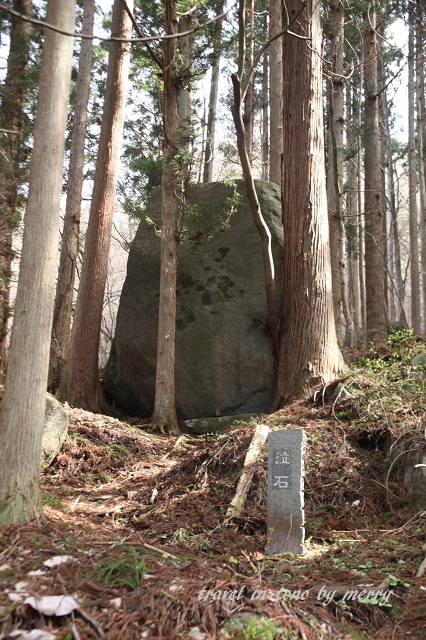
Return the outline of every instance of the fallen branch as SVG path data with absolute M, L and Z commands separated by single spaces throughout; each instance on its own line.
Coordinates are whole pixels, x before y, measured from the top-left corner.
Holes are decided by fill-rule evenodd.
M 77 608 L 76 613 L 92 627 L 99 637 L 103 637 L 104 636 L 104 632 L 102 629 L 93 618 L 84 611 L 82 609 L 78 609 Z
M 265 424 L 259 424 L 256 428 L 245 459 L 243 468 L 234 498 L 232 500 L 226 514 L 227 519 L 234 517 L 239 516 L 243 507 L 249 490 L 254 473 L 254 463 L 258 458 L 265 443 L 270 429 Z

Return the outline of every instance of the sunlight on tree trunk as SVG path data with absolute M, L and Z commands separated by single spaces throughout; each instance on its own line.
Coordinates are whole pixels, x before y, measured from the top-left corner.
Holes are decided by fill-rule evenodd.
M 49 384 L 53 393 L 61 382 L 61 370 L 66 357 L 70 337 L 76 266 L 79 243 L 80 227 L 80 218 L 84 172 L 84 162 L 86 127 L 91 75 L 93 43 L 92 39 L 83 39 L 81 44 L 71 142 L 67 197 L 62 238 L 59 268 L 53 319 L 51 351 L 49 373 Z M 89 34 L 93 33 L 95 7 L 94 0 L 85 0 L 82 27 L 82 32 Z
M 283 89 L 282 85 L 283 81 L 282 38 L 277 38 L 271 45 L 269 56 L 270 66 L 270 132 L 269 139 L 274 144 L 270 144 L 270 161 L 269 180 L 281 186 L 282 136 L 282 111 Z M 270 38 L 282 30 L 281 0 L 270 0 L 269 16 L 270 20 L 269 29 Z
M 411 309 L 411 325 L 414 331 L 418 333 L 421 329 L 420 316 L 420 290 L 418 224 L 417 187 L 417 171 L 415 117 L 415 58 L 414 35 L 414 10 L 410 8 L 409 15 L 409 39 L 408 43 L 409 47 L 408 54 L 408 171 L 409 193 L 409 225 L 410 247 L 410 287 Z
M 176 159 L 178 151 L 178 88 L 176 52 L 177 48 L 176 39 L 167 39 L 165 43 L 165 67 L 163 73 L 164 90 L 163 103 L 163 154 L 161 255 L 160 289 L 155 396 L 153 420 L 160 432 L 179 433 L 175 402 L 175 344 L 176 322 L 176 294 L 178 227 L 179 206 L 177 196 L 178 185 Z M 176 0 L 165 0 L 165 22 L 167 35 L 177 33 L 177 23 Z
M 292 149 L 291 153 L 284 153 L 283 168 L 283 213 L 284 237 L 282 333 L 275 406 L 280 407 L 308 393 L 315 385 L 328 382 L 337 376 L 343 364 L 336 337 L 333 309 L 325 173 L 322 84 L 321 33 L 319 4 L 313 0 L 308 0 L 294 30 L 302 39 L 289 34 L 284 36 L 283 59 L 283 149 Z M 288 13 L 295 16 L 301 5 L 300 0 L 290 0 L 287 4 Z
M 30 182 L 14 321 L 0 420 L 0 522 L 4 524 L 35 522 L 41 523 L 43 517 L 39 482 L 49 356 L 59 236 L 59 222 L 66 121 L 70 86 L 73 39 L 46 29 L 40 76 L 40 87 L 31 164 Z M 73 31 L 75 23 L 75 0 L 49 0 L 46 21 L 68 32 Z
M 98 356 L 105 288 L 108 271 L 108 262 L 123 128 L 126 91 L 130 60 L 130 45 L 118 42 L 110 42 L 110 49 L 104 107 L 88 227 L 86 237 L 81 276 L 67 360 L 64 366 L 62 380 L 57 396 L 74 406 L 78 406 L 92 411 L 100 411 L 104 405 L 99 379 Z M 113 15 L 111 32 L 113 36 L 129 38 L 132 31 L 131 21 L 121 1 L 114 0 Z M 131 12 L 133 6 L 132 0 L 127 0 L 127 6 Z
M 10 290 L 13 256 L 12 239 L 18 223 L 18 189 L 21 171 L 20 166 L 23 128 L 24 124 L 24 108 L 27 91 L 28 77 L 28 65 L 30 42 L 31 24 L 12 16 L 11 21 L 10 46 L 6 77 L 0 91 L 1 100 L 0 115 L 0 128 L 4 130 L 0 134 L 0 326 L 0 384 L 3 383 L 6 366 L 6 347 L 10 312 Z M 13 8 L 20 13 L 30 15 L 32 10 L 32 0 L 14 0 Z
M 215 24 L 213 48 L 214 47 L 211 75 L 211 84 L 209 100 L 206 133 L 206 142 L 204 158 L 204 162 L 203 183 L 211 183 L 213 179 L 213 163 L 215 150 L 217 107 L 220 73 L 220 54 L 223 18 L 219 18 Z M 217 16 L 222 15 L 224 8 L 224 1 L 220 0 L 217 6 Z
M 371 9 L 365 16 L 363 30 L 364 67 L 365 116 L 364 139 L 365 152 L 364 161 L 365 183 L 364 211 L 365 221 L 365 278 L 366 300 L 367 344 L 385 341 L 387 336 L 387 320 L 385 303 L 384 264 L 381 244 L 382 234 L 382 225 L 380 203 L 379 159 L 378 148 L 378 112 L 377 67 L 376 15 L 373 2 Z

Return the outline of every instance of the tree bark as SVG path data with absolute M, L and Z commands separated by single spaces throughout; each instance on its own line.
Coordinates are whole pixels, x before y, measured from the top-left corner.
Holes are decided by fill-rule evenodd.
M 269 53 L 270 69 L 270 162 L 269 180 L 281 186 L 282 170 L 281 164 L 282 158 L 282 103 L 283 97 L 282 42 L 282 38 L 278 38 L 271 44 Z M 282 30 L 281 0 L 270 0 L 269 27 L 269 34 L 271 38 Z
M 389 317 L 388 275 L 388 242 L 387 219 L 386 179 L 386 139 L 385 126 L 384 95 L 382 91 L 379 97 L 379 139 L 378 143 L 379 147 L 378 151 L 379 155 L 379 175 L 380 197 L 379 203 L 382 226 L 381 246 L 382 250 L 383 266 L 384 289 L 385 307 L 387 311 L 387 317 Z M 381 72 L 381 82 L 384 83 L 384 74 Z
M 351 294 L 350 304 L 353 317 L 353 334 L 350 341 L 350 346 L 356 346 L 360 333 L 361 322 L 360 303 L 359 260 L 359 253 L 358 232 L 360 221 L 359 213 L 358 170 L 358 101 L 349 83 L 346 90 L 347 94 L 347 147 L 348 162 L 347 167 L 347 185 L 346 208 L 348 221 L 347 226 L 347 239 L 349 266 L 349 290 Z
M 418 114 L 417 123 L 417 145 L 419 176 L 420 206 L 421 257 L 421 271 L 422 275 L 421 282 L 421 300 L 423 308 L 423 324 L 422 329 L 424 334 L 426 334 L 426 186 L 425 163 L 425 152 L 424 145 L 426 144 L 425 135 L 426 120 L 425 105 L 425 88 L 424 67 L 425 61 L 423 48 L 424 44 L 424 21 L 423 4 L 421 0 L 417 0 L 416 44 L 416 60 L 417 110 Z
M 46 392 L 59 234 L 59 221 L 65 134 L 70 82 L 73 39 L 46 29 L 40 76 L 40 87 L 31 164 L 30 182 L 14 320 L 0 420 L 0 524 L 23 524 L 34 520 L 40 524 L 43 517 L 39 482 L 43 427 L 46 402 Z M 75 0 L 49 0 L 46 21 L 68 32 L 73 32 L 75 24 Z
M 334 0 L 331 4 L 331 37 L 330 54 L 332 66 L 331 70 L 332 76 L 330 89 L 329 112 L 329 134 L 328 157 L 327 196 L 329 215 L 331 264 L 333 287 L 333 302 L 337 336 L 339 344 L 343 344 L 344 337 L 343 316 L 347 335 L 345 341 L 350 340 L 353 332 L 353 321 L 348 309 L 345 267 L 345 234 L 342 207 L 343 177 L 343 144 L 344 122 L 344 85 L 343 80 L 344 68 L 343 64 L 344 26 L 344 2 L 340 0 Z
M 92 39 L 83 39 L 81 43 L 77 81 L 69 166 L 67 198 L 62 238 L 59 269 L 54 310 L 50 361 L 49 384 L 53 393 L 60 384 L 62 367 L 66 358 L 70 336 L 73 299 L 77 257 L 79 245 L 81 204 L 84 173 L 84 162 L 86 127 L 91 75 L 93 43 Z M 84 8 L 82 26 L 82 33 L 93 34 L 95 6 L 94 0 L 84 0 Z
M 254 79 L 252 78 L 249 80 L 244 100 L 243 120 L 245 133 L 245 142 L 250 165 L 252 165 L 253 159 L 253 112 L 254 90 Z M 246 68 L 251 68 L 254 60 L 254 0 L 248 0 L 244 2 L 245 8 L 245 23 L 247 30 L 246 36 L 245 63 Z
M 398 214 L 396 199 L 395 194 L 396 190 L 395 177 L 395 169 L 392 152 L 392 142 L 389 125 L 389 109 L 387 101 L 387 94 L 385 90 L 383 93 L 383 100 L 385 116 L 384 120 L 386 139 L 386 144 L 389 184 L 389 202 L 391 223 L 390 226 L 390 238 L 392 246 L 393 268 L 392 273 L 393 279 L 391 283 L 395 298 L 395 318 L 401 323 L 407 325 L 403 305 L 405 297 L 405 286 L 402 274 L 401 253 Z
M 162 191 L 161 265 L 157 355 L 157 362 L 153 421 L 160 432 L 179 433 L 175 401 L 175 357 L 177 250 L 179 239 L 179 208 L 177 195 L 178 189 L 174 160 L 178 152 L 178 97 L 179 91 L 176 52 L 177 46 L 175 38 L 165 40 L 165 50 L 163 78 L 164 87 L 163 98 L 163 154 Z M 166 34 L 172 35 L 177 33 L 177 19 L 176 0 L 165 0 L 165 24 Z
M 211 75 L 211 84 L 208 109 L 204 163 L 203 182 L 208 183 L 212 182 L 213 178 L 213 163 L 215 151 L 215 140 L 218 93 L 220 73 L 220 52 L 223 18 L 220 18 L 215 25 L 214 40 L 213 44 L 214 48 Z M 224 1 L 220 0 L 217 7 L 217 16 L 222 15 L 224 8 Z
M 181 76 L 178 103 L 180 150 L 186 153 L 183 170 L 185 182 L 189 182 L 190 162 L 192 135 L 192 87 L 194 71 L 194 58 L 195 36 L 194 31 L 189 35 L 179 38 L 180 52 L 182 63 Z M 192 13 L 188 13 L 180 18 L 180 31 L 185 32 L 191 30 L 194 24 L 194 19 Z
M 367 344 L 383 342 L 387 339 L 387 321 L 385 301 L 384 267 L 381 242 L 382 238 L 382 226 L 380 202 L 380 188 L 378 142 L 378 111 L 377 66 L 376 18 L 374 1 L 370 8 L 369 14 L 365 16 L 363 30 L 364 75 L 365 111 L 364 144 L 365 152 L 364 160 L 365 188 L 364 208 L 365 226 L 365 271 Z
M 105 99 L 91 205 L 79 288 L 67 359 L 63 369 L 63 375 L 57 396 L 73 405 L 97 412 L 102 408 L 103 400 L 99 381 L 98 358 L 100 334 L 113 216 L 124 118 L 125 100 L 130 58 L 130 45 L 118 42 L 111 42 L 109 56 Z M 131 22 L 121 0 L 114 0 L 111 36 L 129 38 L 132 30 Z M 134 6 L 132 0 L 127 0 L 127 5 L 131 11 Z
M 414 12 L 410 8 L 409 15 L 408 63 L 408 171 L 409 193 L 409 226 L 410 248 L 410 280 L 411 326 L 416 333 L 421 332 L 420 311 L 420 286 L 419 263 L 418 222 L 417 189 L 416 135 L 415 128 L 415 58 L 414 35 Z
M 6 366 L 6 346 L 10 313 L 10 282 L 13 257 L 12 240 L 18 219 L 18 187 L 20 180 L 20 163 L 24 110 L 27 88 L 28 66 L 31 24 L 12 16 L 11 21 L 10 44 L 6 77 L 1 89 L 0 128 L 14 133 L 0 132 L 0 384 L 3 383 Z M 32 11 L 32 0 L 14 0 L 13 8 L 20 13 L 30 15 Z
M 333 310 L 325 172 L 323 119 L 322 75 L 320 7 L 316 0 L 308 0 L 293 30 L 303 38 L 285 34 L 283 41 L 283 148 L 293 152 L 284 154 L 283 167 L 283 214 L 284 236 L 282 337 L 280 350 L 276 399 L 275 406 L 280 407 L 304 395 L 315 385 L 335 379 L 342 366 L 342 358 L 337 342 Z M 289 15 L 295 15 L 301 6 L 300 0 L 290 0 L 287 4 Z
M 268 83 L 269 56 L 266 52 L 263 59 L 262 80 L 262 147 L 261 151 L 262 153 L 262 179 L 266 181 L 269 179 L 269 132 Z

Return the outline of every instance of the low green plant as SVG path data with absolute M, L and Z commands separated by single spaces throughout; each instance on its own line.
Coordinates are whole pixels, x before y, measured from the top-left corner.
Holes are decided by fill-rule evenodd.
M 63 509 L 65 506 L 64 501 L 53 493 L 47 494 L 44 493 L 42 496 L 42 501 L 43 505 L 46 505 L 56 509 Z
M 237 632 L 239 634 L 231 636 L 240 640 L 297 640 L 299 636 L 297 632 L 283 628 L 278 622 L 265 618 L 264 616 L 260 617 L 253 616 L 247 620 L 240 620 L 236 619 L 232 621 L 227 626 L 226 630 L 233 633 Z
M 120 545 L 112 550 L 111 554 L 100 560 L 95 570 L 98 581 L 103 585 L 107 587 L 124 586 L 134 590 L 139 589 L 142 585 L 147 568 L 145 564 L 144 559 L 134 548 L 124 545 Z
M 359 603 L 367 606 L 372 605 L 376 606 L 377 605 L 382 606 L 380 607 L 392 608 L 393 604 L 381 597 L 377 598 L 359 599 Z

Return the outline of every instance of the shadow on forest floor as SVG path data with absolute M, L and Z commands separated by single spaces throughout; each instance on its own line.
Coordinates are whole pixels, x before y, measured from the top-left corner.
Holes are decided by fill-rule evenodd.
M 375 446 L 385 429 L 398 437 L 406 430 L 424 429 L 424 416 L 411 408 L 396 421 L 384 408 L 376 411 L 371 377 L 364 372 L 352 377 L 352 390 L 364 388 L 364 396 L 355 393 L 339 404 L 332 402 L 316 407 L 308 403 L 296 403 L 261 420 L 271 428 L 300 427 L 306 430 L 308 441 L 305 488 L 307 542 L 305 555 L 265 556 L 267 453 L 258 459 L 243 517 L 226 524 L 225 513 L 233 495 L 256 422 L 239 424 L 220 435 L 165 437 L 150 433 L 148 424 L 122 421 L 69 408 L 70 428 L 66 445 L 42 478 L 46 523 L 41 529 L 30 526 L 5 529 L 0 535 L 0 638 L 8 638 L 15 629 L 44 629 L 60 640 L 103 638 L 110 640 L 151 638 L 288 640 L 426 638 L 426 578 L 415 576 L 426 553 L 425 512 L 407 511 L 405 490 L 398 480 L 397 467 Z M 32 595 L 73 595 L 79 608 L 65 617 L 40 616 L 14 594 L 19 591 Z M 373 602 L 341 601 L 342 589 L 362 589 L 362 585 L 393 589 L 386 607 Z M 306 594 L 304 599 L 275 599 L 280 587 Z M 322 586 L 337 593 L 327 605 L 316 597 Z M 63 554 L 70 556 L 67 561 L 49 568 L 42 563 Z M 203 587 L 214 592 L 214 598 L 196 599 Z M 219 598 L 219 591 L 235 591 L 239 599 Z M 47 639 L 51 636 L 22 636 Z

